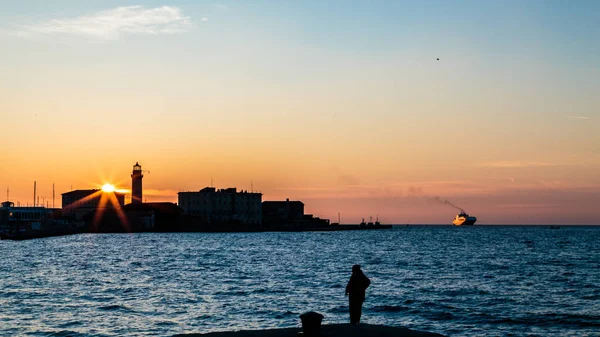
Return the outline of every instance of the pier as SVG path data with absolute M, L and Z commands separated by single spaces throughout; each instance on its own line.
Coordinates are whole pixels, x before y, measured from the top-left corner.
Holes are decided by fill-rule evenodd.
M 323 325 L 320 329 L 318 337 L 444 337 L 444 335 L 407 329 L 402 327 L 393 327 L 380 325 L 362 324 L 357 325 L 345 324 L 331 324 L 329 325 Z M 293 337 L 302 336 L 302 328 L 284 328 L 280 329 L 251 330 L 228 332 L 218 332 L 203 334 L 181 334 L 175 335 L 172 337 L 266 337 Z

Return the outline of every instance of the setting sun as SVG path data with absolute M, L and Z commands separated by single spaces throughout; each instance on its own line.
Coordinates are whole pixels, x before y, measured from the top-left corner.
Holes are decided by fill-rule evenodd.
M 115 190 L 115 186 L 107 183 L 103 185 L 101 189 L 102 189 L 103 192 L 114 192 Z

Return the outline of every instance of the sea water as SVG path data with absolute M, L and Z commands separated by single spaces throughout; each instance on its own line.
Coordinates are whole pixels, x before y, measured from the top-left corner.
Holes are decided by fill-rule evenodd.
M 466 227 L 414 225 L 385 230 L 329 232 L 261 233 L 166 233 L 77 235 L 24 241 L 0 241 L 0 335 L 61 336 L 165 336 L 184 333 L 299 326 L 299 314 L 315 310 L 325 315 L 324 324 L 349 322 L 347 298 L 343 295 L 352 265 L 359 264 L 372 282 L 364 304 L 362 322 L 405 327 L 456 336 L 600 336 L 600 227 L 566 226 L 551 230 L 549 226 L 478 226 Z

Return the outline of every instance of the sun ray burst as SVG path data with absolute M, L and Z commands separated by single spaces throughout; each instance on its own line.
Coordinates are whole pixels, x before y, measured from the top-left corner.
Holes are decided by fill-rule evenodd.
M 89 228 L 91 232 L 98 232 L 100 224 L 105 213 L 109 210 L 114 211 L 125 231 L 131 233 L 132 229 L 129 223 L 127 216 L 124 211 L 122 206 L 117 198 L 117 194 L 125 194 L 130 192 L 128 189 L 118 188 L 116 184 L 105 183 L 100 189 L 89 195 L 76 201 L 65 207 L 65 209 L 74 210 L 80 207 L 91 200 L 98 199 L 98 201 L 92 222 Z
M 98 206 L 94 215 L 94 219 L 92 223 L 92 230 L 93 232 L 97 232 L 99 225 L 101 219 L 105 210 L 106 205 L 108 201 L 108 194 L 110 194 L 105 192 L 100 194 L 100 199 L 98 205 Z

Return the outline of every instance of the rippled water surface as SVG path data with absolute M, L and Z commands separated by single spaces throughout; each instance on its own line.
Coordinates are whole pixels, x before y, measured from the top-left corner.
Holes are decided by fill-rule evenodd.
M 359 263 L 372 281 L 363 310 L 363 322 L 401 326 L 451 335 L 522 336 L 600 336 L 600 227 L 561 227 L 558 231 L 545 227 L 505 226 L 478 226 L 467 228 L 447 226 L 410 226 L 378 231 L 275 233 L 198 233 L 75 235 L 18 242 L 0 240 L 0 335 L 75 336 L 171 335 L 177 333 L 299 326 L 299 314 L 311 309 L 323 313 L 327 323 L 348 321 L 347 306 L 344 290 L 352 264 Z

